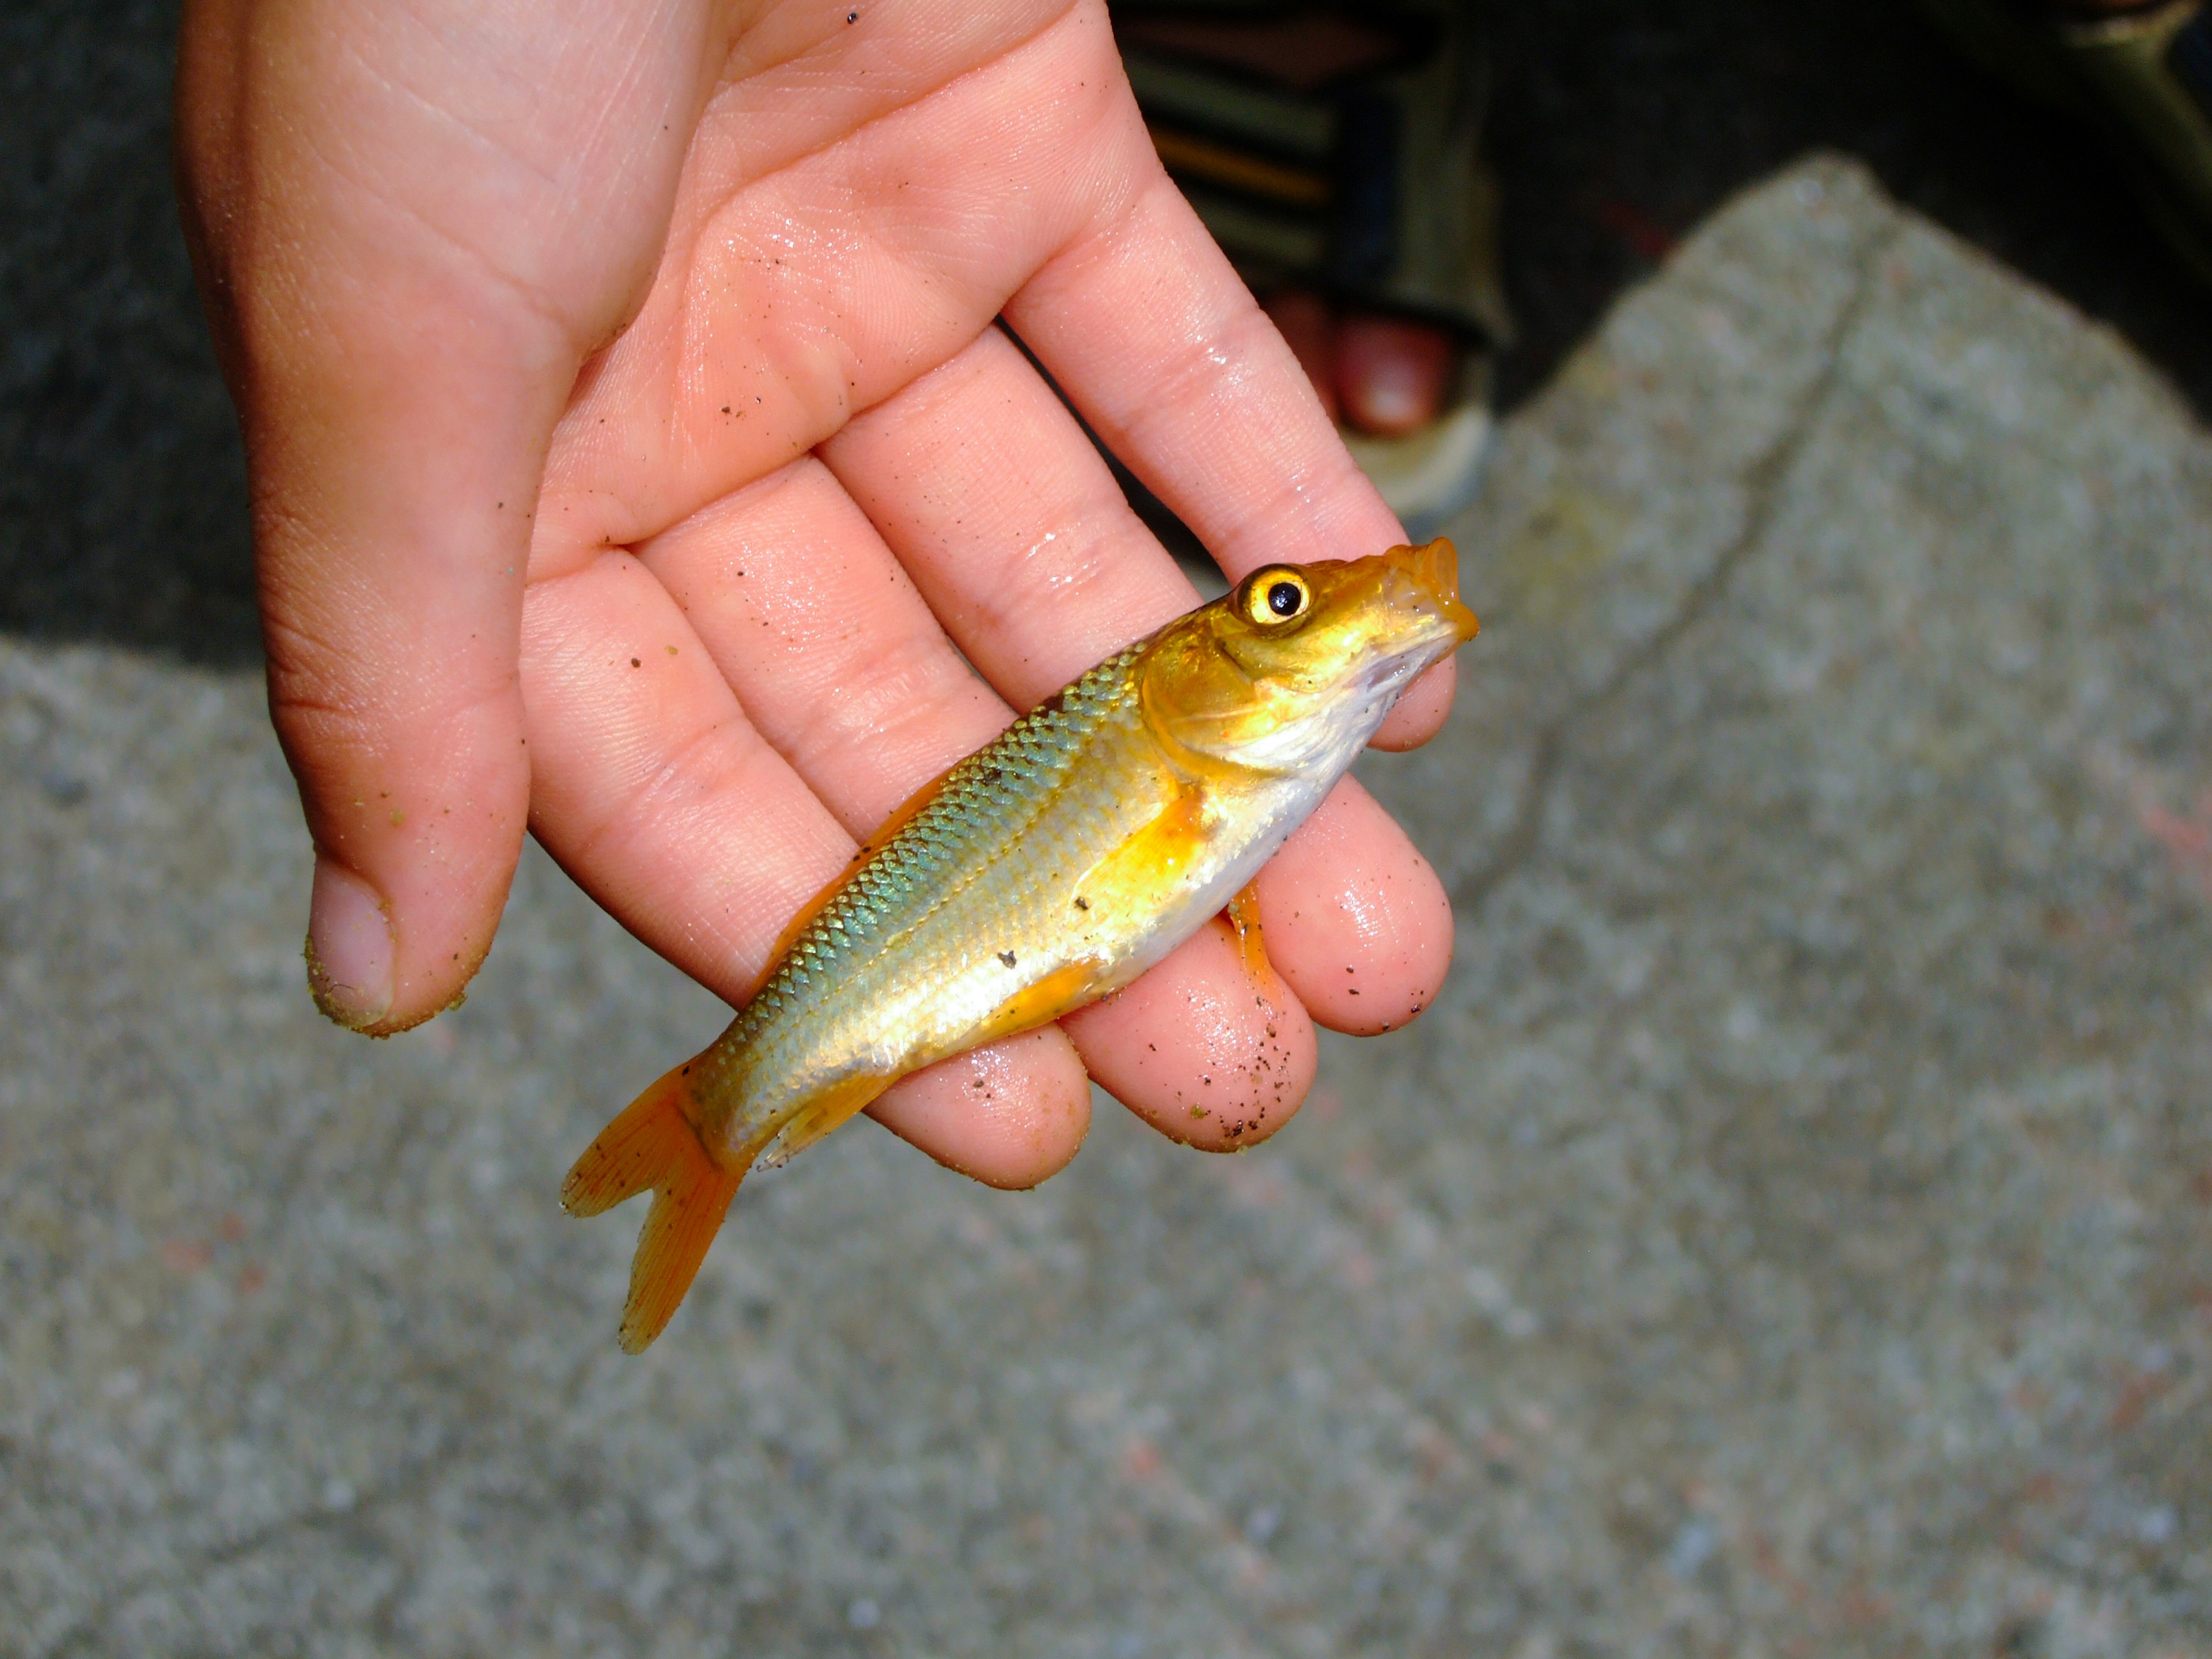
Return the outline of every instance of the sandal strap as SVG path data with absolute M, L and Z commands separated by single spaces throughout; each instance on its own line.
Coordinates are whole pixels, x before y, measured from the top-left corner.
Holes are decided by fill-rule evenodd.
M 1115 9 L 1130 82 L 1163 161 L 1201 218 L 1255 288 L 1316 285 L 1364 308 L 1401 312 L 1441 322 L 1495 347 L 1509 343 L 1514 333 L 1498 253 L 1498 189 L 1480 149 L 1488 61 L 1463 7 L 1334 9 L 1246 6 L 1226 16 L 1222 8 L 1154 2 Z M 1239 64 L 1194 24 L 1204 18 L 1218 40 L 1233 15 L 1246 29 L 1333 27 L 1344 34 L 1353 70 L 1316 85 L 1312 77 L 1268 73 L 1258 46 Z
M 2212 7 L 2203 0 L 2148 0 L 2144 5 L 2100 13 L 2027 10 L 2016 0 L 1923 0 L 1923 8 L 1975 58 L 2023 90 L 2072 110 L 2098 129 L 2126 169 L 2130 182 L 2170 243 L 2201 279 L 2212 284 Z

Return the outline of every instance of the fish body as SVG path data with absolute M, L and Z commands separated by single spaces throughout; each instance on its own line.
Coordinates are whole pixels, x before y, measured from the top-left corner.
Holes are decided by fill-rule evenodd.
M 571 1171 L 562 1197 L 571 1213 L 592 1214 L 648 1188 L 657 1194 L 635 1260 L 621 1340 L 633 1352 L 650 1342 L 675 1310 L 749 1167 L 781 1162 L 848 1120 L 902 1076 L 980 1044 L 1045 1024 L 1128 984 L 1230 903 L 1351 765 L 1407 684 L 1476 631 L 1457 595 L 1455 554 L 1443 540 L 1355 561 L 1264 567 L 1231 591 L 1103 662 L 945 775 L 888 822 L 789 931 L 767 981 L 713 1046 L 660 1079 L 611 1124 Z
M 1127 985 L 1230 902 L 1334 781 L 1309 773 L 1263 773 L 1192 757 L 1177 766 L 1147 728 L 1139 684 L 1148 640 L 1103 662 L 934 783 L 918 812 L 861 851 L 854 872 L 802 927 L 769 981 L 691 1073 L 706 1109 L 700 1127 L 728 1156 L 758 1145 L 760 1164 L 778 1164 L 829 1127 L 810 1107 L 854 1078 L 894 1078 L 999 1036 L 1028 1029 Z

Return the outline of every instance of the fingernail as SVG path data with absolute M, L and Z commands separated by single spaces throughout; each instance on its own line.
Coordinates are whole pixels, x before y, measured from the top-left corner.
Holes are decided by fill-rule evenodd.
M 319 853 L 317 858 L 305 955 L 310 990 L 319 1009 L 331 1020 L 351 1030 L 364 1030 L 380 1022 L 389 1011 L 393 997 L 394 942 L 386 902 L 369 883 Z

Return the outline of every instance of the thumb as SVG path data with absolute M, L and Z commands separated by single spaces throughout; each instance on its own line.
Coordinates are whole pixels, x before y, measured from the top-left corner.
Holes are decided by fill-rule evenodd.
M 537 489 L 549 441 L 589 340 L 605 337 L 650 276 L 681 151 L 640 156 L 629 259 L 564 270 L 545 251 L 569 245 L 541 160 L 438 100 L 440 76 L 467 88 L 487 78 L 455 68 L 448 34 L 414 60 L 417 34 L 391 27 L 397 8 L 197 0 L 185 19 L 178 87 L 179 179 L 189 238 L 246 441 L 272 719 L 297 781 L 317 855 L 307 945 L 309 982 L 325 1014 L 352 1029 L 381 1036 L 408 1028 L 454 1002 L 489 947 L 526 826 L 531 774 L 517 676 L 522 591 Z M 673 126 L 648 99 L 638 118 Z
M 380 1035 L 408 1028 L 453 1004 L 488 951 L 526 830 L 531 775 L 517 678 L 521 588 L 533 501 L 548 434 L 574 374 L 574 362 L 494 307 L 451 294 L 427 296 L 404 328 L 333 322 L 324 343 L 301 343 L 280 366 L 262 358 L 248 398 L 258 566 L 272 719 L 296 778 L 316 856 L 307 951 L 310 984 L 323 1011 L 341 1024 Z

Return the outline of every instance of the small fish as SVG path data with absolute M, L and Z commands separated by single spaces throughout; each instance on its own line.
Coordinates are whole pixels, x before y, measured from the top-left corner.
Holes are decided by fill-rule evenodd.
M 787 930 L 768 981 L 711 1048 L 660 1078 L 605 1129 L 567 1176 L 562 1202 L 572 1215 L 593 1216 L 644 1190 L 655 1193 L 635 1255 L 619 1340 L 634 1353 L 657 1337 L 684 1297 L 748 1169 L 780 1164 L 848 1121 L 901 1077 L 963 1050 L 1046 1024 L 1128 984 L 1228 906 L 1256 966 L 1260 945 L 1246 885 L 1346 770 L 1409 683 L 1477 632 L 1476 618 L 1458 599 L 1455 550 L 1442 539 L 1353 561 L 1272 565 L 1094 668 L 927 787 L 874 835 L 843 874 Z

